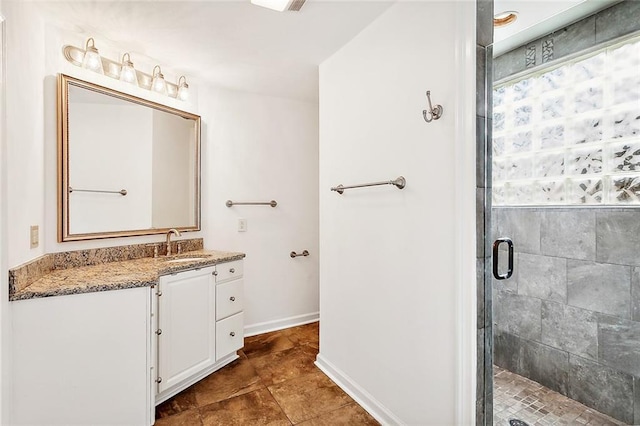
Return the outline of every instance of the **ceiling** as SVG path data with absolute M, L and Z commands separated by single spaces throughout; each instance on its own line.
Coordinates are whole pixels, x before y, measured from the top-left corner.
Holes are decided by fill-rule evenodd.
M 507 11 L 519 11 L 518 18 L 513 24 L 494 30 L 494 57 L 499 55 L 552 32 L 567 25 L 577 21 L 622 0 L 494 0 L 494 10 L 495 14 Z
M 88 37 L 94 36 L 98 48 L 104 43 L 126 48 L 134 59 L 142 57 L 170 66 L 177 72 L 187 75 L 190 81 L 203 81 L 220 87 L 316 102 L 318 98 L 318 65 L 338 50 L 391 6 L 397 0 L 307 0 L 300 12 L 278 12 L 250 4 L 250 0 L 162 1 L 140 1 L 78 0 L 56 1 L 41 0 L 36 3 L 47 20 Z M 515 10 L 520 13 L 517 21 L 509 26 L 495 30 L 494 54 L 500 54 L 610 5 L 617 0 L 495 0 L 495 11 Z
M 217 86 L 277 96 L 313 101 L 318 100 L 318 65 L 344 45 L 391 6 L 393 1 L 328 1 L 308 0 L 300 12 L 278 12 L 249 4 L 250 0 L 222 1 L 74 1 L 41 1 L 38 6 L 47 20 L 66 25 L 95 38 L 97 47 L 107 39 L 109 43 L 127 48 L 135 62 L 136 54 L 145 56 L 174 67 L 181 73 Z

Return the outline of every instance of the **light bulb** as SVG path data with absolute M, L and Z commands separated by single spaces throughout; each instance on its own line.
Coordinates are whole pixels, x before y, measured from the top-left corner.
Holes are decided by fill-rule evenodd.
M 186 77 L 182 75 L 179 79 L 178 84 L 178 89 L 177 98 L 183 101 L 187 101 L 189 96 L 189 86 L 186 82 Z
M 166 95 L 168 94 L 166 82 L 159 66 L 154 67 L 152 85 L 152 90 L 159 93 Z M 156 68 L 159 69 L 157 73 L 155 72 Z
M 154 80 L 153 85 L 153 89 L 154 91 L 166 94 L 167 90 L 166 88 L 166 84 L 165 80 L 161 77 L 155 77 Z
M 128 53 L 124 53 L 122 60 L 122 65 L 120 75 L 120 80 L 134 85 L 138 87 L 138 82 L 136 72 L 134 68 L 133 64 L 130 60 L 130 57 Z
M 95 72 L 102 74 L 104 73 L 101 59 L 97 49 L 95 46 L 93 38 L 89 38 L 86 43 L 85 52 L 82 64 L 83 68 L 89 69 Z

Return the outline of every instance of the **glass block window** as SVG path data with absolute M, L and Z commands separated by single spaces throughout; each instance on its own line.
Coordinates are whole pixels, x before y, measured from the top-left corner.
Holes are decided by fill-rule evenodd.
M 493 205 L 640 205 L 640 36 L 621 44 L 617 44 L 498 85 L 493 88 Z

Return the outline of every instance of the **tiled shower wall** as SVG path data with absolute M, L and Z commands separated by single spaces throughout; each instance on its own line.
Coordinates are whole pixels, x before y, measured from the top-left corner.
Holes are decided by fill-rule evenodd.
M 628 209 L 551 208 L 493 208 L 494 236 L 508 236 L 513 239 L 515 248 L 515 273 L 509 280 L 494 281 L 494 364 L 531 379 L 628 424 L 640 424 L 640 212 Z
M 496 207 L 492 209 L 492 237 L 512 237 L 515 247 L 515 274 L 510 280 L 493 282 L 493 295 L 494 363 L 536 381 L 602 412 L 630 424 L 640 424 L 640 207 L 626 208 L 604 207 Z M 640 2 L 627 0 L 571 25 L 496 58 L 493 65 L 494 80 L 499 80 L 549 61 L 564 57 L 640 30 Z

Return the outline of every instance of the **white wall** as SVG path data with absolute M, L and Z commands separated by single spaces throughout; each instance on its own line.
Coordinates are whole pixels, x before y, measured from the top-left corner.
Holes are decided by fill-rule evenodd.
M 1 423 L 7 424 L 10 414 L 12 381 L 11 376 L 11 306 L 8 301 L 8 274 L 6 268 L 43 253 L 42 247 L 31 250 L 29 246 L 29 225 L 43 223 L 44 195 L 42 189 L 44 177 L 43 158 L 43 125 L 42 121 L 43 101 L 43 83 L 42 79 L 44 62 L 43 36 L 43 22 L 34 12 L 32 4 L 2 1 L 2 13 L 5 19 L 5 81 L 10 83 L 3 87 L 5 102 L 2 109 L 5 116 L 4 142 L 2 156 L 2 246 L 7 250 L 1 255 L 4 263 L 0 273 L 0 286 L 1 290 L 0 309 L 3 321 L 2 334 L 2 414 Z
M 8 232 L 6 238 L 11 249 L 7 254 L 9 267 L 43 254 L 43 245 L 35 249 L 30 249 L 29 240 L 29 226 L 44 223 L 44 126 L 42 116 L 44 108 L 44 25 L 42 19 L 35 13 L 33 4 L 27 4 L 10 1 L 4 3 L 4 11 L 6 20 L 7 50 L 6 78 L 8 82 L 6 93 L 7 109 L 6 113 L 7 125 L 7 178 L 9 183 L 5 200 L 10 207 L 7 213 Z
M 99 240 L 57 243 L 57 233 L 56 193 L 57 188 L 56 151 L 56 74 L 62 73 L 174 108 L 198 114 L 198 92 L 200 86 L 197 81 L 190 80 L 190 99 L 185 102 L 154 93 L 142 88 L 136 88 L 126 83 L 85 70 L 71 64 L 64 59 L 61 47 L 65 45 L 84 46 L 88 34 L 62 27 L 55 22 L 40 17 L 40 10 L 33 10 L 34 17 L 43 21 L 43 35 L 39 42 L 44 48 L 41 56 L 35 56 L 30 60 L 43 63 L 44 67 L 34 77 L 43 88 L 40 110 L 44 113 L 33 118 L 37 121 L 42 120 L 42 138 L 38 147 L 43 153 L 44 180 L 39 187 L 31 186 L 33 198 L 37 194 L 44 198 L 43 209 L 44 224 L 41 228 L 41 246 L 44 252 L 53 252 L 163 241 L 163 235 L 156 235 L 141 237 L 113 238 Z M 96 45 L 103 56 L 114 59 L 120 57 L 132 47 L 126 44 L 120 45 L 110 44 L 97 34 L 92 34 L 96 39 Z M 157 62 L 131 50 L 131 56 L 137 68 L 149 72 Z M 31 259 L 30 253 L 16 249 L 15 256 L 20 258 L 8 264 L 12 267 Z M 170 64 L 163 65 L 162 70 L 167 80 L 176 82 L 175 71 L 171 71 Z M 184 233 L 182 238 L 195 238 L 204 236 L 202 232 Z M 26 22 L 21 32 L 28 32 L 31 24 Z M 28 162 L 27 158 L 16 159 L 17 163 Z M 16 125 L 21 125 L 26 118 L 22 117 Z M 29 238 L 21 234 L 14 238 Z
M 70 102 L 69 107 L 70 128 L 69 139 L 69 186 L 76 189 L 118 191 L 126 188 L 127 195 L 96 193 L 77 191 L 69 192 L 69 233 L 75 234 L 129 230 L 147 229 L 152 227 L 152 202 L 153 114 L 153 110 L 137 105 L 78 102 Z M 73 99 L 73 91 L 84 90 L 73 86 L 70 90 L 70 99 Z
M 245 319 L 249 334 L 318 318 L 318 115 L 317 104 L 226 91 L 209 88 L 190 80 L 190 100 L 185 103 L 163 97 L 81 69 L 64 61 L 61 47 L 66 44 L 82 46 L 88 36 L 76 29 L 61 28 L 43 18 L 33 2 L 9 1 L 3 11 L 7 17 L 8 53 L 8 77 L 7 103 L 12 106 L 7 110 L 7 181 L 12 183 L 2 204 L 11 208 L 4 222 L 9 227 L 6 242 L 11 249 L 7 254 L 9 267 L 14 267 L 44 253 L 160 241 L 161 236 L 110 239 L 61 243 L 57 243 L 56 94 L 56 74 L 60 72 L 117 90 L 203 116 L 202 149 L 202 232 L 186 233 L 183 238 L 205 237 L 205 248 L 243 251 L 247 253 L 245 268 L 246 299 Z M 272 200 L 278 200 L 278 207 L 225 207 L 225 200 Z M 118 59 L 129 46 L 115 46 L 104 42 L 99 35 L 93 34 L 102 55 Z M 29 225 L 40 225 L 40 247 L 29 249 Z M 248 219 L 248 232 L 239 234 L 236 230 L 239 216 Z M 312 256 L 291 259 L 288 252 L 308 249 Z M 132 52 L 137 67 L 150 70 L 154 64 L 148 65 Z M 6 274 L 2 274 L 2 288 L 7 289 Z M 6 313 L 11 305 L 4 301 L 1 309 Z M 165 77 L 171 79 L 170 70 L 163 67 Z M 2 348 L 7 348 L 10 342 L 5 341 Z
M 161 241 L 161 236 L 138 237 L 61 243 L 57 242 L 56 95 L 56 73 L 63 73 L 110 88 L 193 113 L 198 113 L 198 82 L 190 81 L 190 100 L 186 102 L 168 98 L 79 68 L 67 62 L 62 55 L 62 46 L 66 44 L 83 46 L 88 36 L 77 29 L 62 28 L 44 18 L 35 2 L 4 1 L 3 10 L 6 20 L 7 44 L 7 81 L 12 82 L 7 87 L 7 145 L 7 171 L 8 188 L 5 201 L 10 207 L 6 220 L 9 225 L 6 237 L 9 250 L 7 254 L 8 267 L 14 267 L 48 252 L 52 252 Z M 112 46 L 95 35 L 101 54 L 111 58 L 119 58 L 130 46 Z M 32 250 L 29 245 L 29 229 L 31 225 L 40 225 L 40 246 Z M 131 51 L 132 58 L 136 59 L 136 66 L 150 71 L 155 64 L 148 59 Z M 176 80 L 171 68 L 162 66 L 166 78 Z M 203 236 L 201 232 L 185 234 L 183 238 L 194 238 Z
M 0 182 L 2 186 L 0 218 L 2 233 L 0 240 L 0 259 L 5 261 L 0 267 L 0 312 L 2 316 L 2 360 L 1 396 L 2 400 L 1 424 L 10 424 L 12 376 L 11 361 L 11 305 L 8 301 L 8 280 L 7 267 L 11 268 L 35 258 L 47 252 L 52 252 L 161 241 L 163 236 L 123 238 L 66 243 L 57 243 L 56 96 L 56 74 L 60 72 L 117 90 L 198 114 L 198 83 L 190 80 L 190 101 L 186 102 L 169 99 L 81 69 L 66 62 L 62 55 L 62 46 L 66 44 L 82 46 L 88 36 L 75 30 L 63 29 L 46 22 L 35 3 L 15 0 L 3 0 L 1 12 L 5 19 L 6 47 L 6 105 L 1 111 L 6 115 L 5 144 L 2 148 L 0 160 L 1 169 Z M 128 46 L 113 46 L 102 44 L 100 52 L 111 58 L 119 58 Z M 40 246 L 31 250 L 29 243 L 29 225 L 40 225 Z M 136 65 L 149 70 L 155 65 L 136 60 Z M 202 232 L 184 234 L 185 239 L 203 236 Z M 165 77 L 176 79 L 170 69 L 163 67 Z
M 225 90 L 211 90 L 201 93 L 201 112 L 207 119 L 202 129 L 207 141 L 203 146 L 203 193 L 208 195 L 203 200 L 205 243 L 207 247 L 241 251 L 247 254 L 245 265 L 245 322 L 249 334 L 318 317 L 318 115 L 317 104 Z M 261 206 L 224 206 L 227 199 L 235 201 L 278 201 L 277 207 Z M 289 253 L 294 250 L 300 252 L 305 249 L 310 250 L 310 257 L 289 258 Z M 241 233 L 237 232 L 238 218 L 247 219 L 248 231 Z
M 461 300 L 474 300 L 474 163 L 474 109 L 475 92 L 472 85 L 467 92 L 459 73 L 466 69 L 465 82 L 474 77 L 474 2 L 399 2 L 320 66 L 320 304 L 321 325 L 319 365 L 382 421 L 391 424 L 430 425 L 462 424 L 461 409 L 473 413 L 473 399 L 460 402 L 461 386 L 473 387 L 473 370 L 461 381 Z M 328 190 L 334 186 L 394 179 L 401 174 L 408 180 L 404 191 L 390 186 L 350 190 L 341 195 Z M 427 125 L 422 117 L 427 89 L 431 90 L 433 102 L 444 105 L 444 117 Z M 463 245 L 471 250 L 464 260 L 461 253 Z M 469 343 L 476 337 L 472 322 Z M 469 121 L 459 119 L 465 109 Z M 472 231 L 463 235 L 462 226 Z

